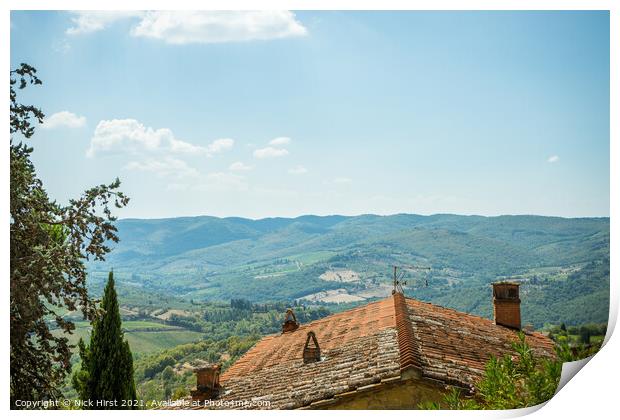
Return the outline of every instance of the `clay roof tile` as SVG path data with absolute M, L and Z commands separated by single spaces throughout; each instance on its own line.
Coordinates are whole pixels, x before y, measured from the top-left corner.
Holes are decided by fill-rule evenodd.
M 490 357 L 512 352 L 511 344 L 517 337 L 514 330 L 496 324 L 491 320 L 405 297 L 399 292 L 391 297 L 301 325 L 293 331 L 266 336 L 221 375 L 220 382 L 225 392 L 219 397 L 224 400 L 248 400 L 255 399 L 270 400 L 272 408 L 301 408 L 320 401 L 330 401 L 337 394 L 357 392 L 387 379 L 400 377 L 403 371 L 414 369 L 423 377 L 461 386 L 468 387 L 483 374 L 485 365 Z M 553 342 L 541 333 L 527 334 L 526 339 L 536 354 L 554 358 Z M 314 332 L 320 348 L 321 360 L 311 363 L 303 363 L 303 349 L 310 331 Z M 266 408 L 254 406 L 246 408 Z

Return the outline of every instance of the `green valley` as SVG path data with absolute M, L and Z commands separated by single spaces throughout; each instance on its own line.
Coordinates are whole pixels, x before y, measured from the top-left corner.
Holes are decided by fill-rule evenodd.
M 343 304 L 350 305 L 387 296 L 391 293 L 391 266 L 400 266 L 405 268 L 406 293 L 420 299 L 487 317 L 491 317 L 490 283 L 500 278 L 518 278 L 522 282 L 524 313 L 524 321 L 538 328 L 547 323 L 607 322 L 609 283 L 609 218 L 568 218 L 533 216 L 484 217 L 480 216 L 398 214 L 390 216 L 308 216 L 254 220 L 237 218 L 194 217 L 150 220 L 126 219 L 117 222 L 120 240 L 105 261 L 89 264 L 91 289 L 96 294 L 110 267 L 114 268 L 122 296 L 128 304 L 148 308 L 151 301 L 153 310 L 168 306 L 165 301 L 174 298 L 177 304 L 172 309 L 186 310 L 189 302 L 200 303 L 241 298 L 256 302 L 295 301 L 309 305 L 323 305 L 337 310 Z M 406 268 L 412 264 L 433 267 L 429 274 Z

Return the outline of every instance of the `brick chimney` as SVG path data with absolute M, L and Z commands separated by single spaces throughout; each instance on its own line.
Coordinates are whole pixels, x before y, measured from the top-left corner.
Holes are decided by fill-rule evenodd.
M 320 349 L 315 333 L 312 331 L 308 332 L 306 341 L 303 352 L 303 357 L 304 363 L 308 363 L 320 361 L 321 357 L 320 353 Z
M 292 309 L 289 308 L 286 312 L 284 323 L 282 325 L 282 333 L 284 333 L 296 330 L 299 326 L 299 324 L 296 319 L 295 315 Z
M 520 303 L 519 292 L 519 284 L 514 282 L 506 281 L 492 283 L 493 289 L 493 295 L 494 317 L 495 324 L 515 329 L 521 329 Z
M 205 401 L 214 398 L 218 394 L 220 389 L 219 378 L 221 370 L 221 364 L 214 364 L 193 369 L 195 374 L 196 372 L 197 382 L 196 389 L 191 390 L 191 396 L 194 401 Z

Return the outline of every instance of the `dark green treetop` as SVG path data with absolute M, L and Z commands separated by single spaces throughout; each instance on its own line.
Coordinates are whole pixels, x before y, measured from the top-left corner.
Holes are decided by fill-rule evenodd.
M 73 377 L 73 385 L 82 400 L 101 401 L 117 401 L 117 406 L 106 406 L 92 408 L 109 408 L 113 409 L 134 408 L 130 406 L 121 407 L 122 401 L 132 401 L 136 399 L 136 391 L 134 381 L 133 357 L 128 343 L 123 334 L 118 302 L 114 282 L 113 273 L 110 272 L 108 282 L 105 288 L 101 307 L 103 314 L 94 321 L 89 344 L 87 348 L 81 340 L 80 344 L 81 368 Z

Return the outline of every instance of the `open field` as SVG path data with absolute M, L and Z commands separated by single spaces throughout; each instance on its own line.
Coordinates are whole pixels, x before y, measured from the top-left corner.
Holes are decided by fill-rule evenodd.
M 346 289 L 337 289 L 335 290 L 329 290 L 316 293 L 304 296 L 300 299 L 312 302 L 337 303 L 341 303 L 360 302 L 365 300 L 364 298 L 357 296 L 352 295 L 347 293 Z
M 132 352 L 137 356 L 149 353 L 156 352 L 181 344 L 192 342 L 203 338 L 204 334 L 188 330 L 180 327 L 168 325 L 161 323 L 146 321 L 123 321 L 123 328 L 125 332 L 125 337 L 129 342 Z M 88 344 L 91 328 L 89 323 L 84 321 L 75 322 L 76 326 L 74 333 L 68 336 L 69 340 L 69 344 L 76 345 L 81 337 Z
M 360 280 L 360 277 L 358 273 L 352 270 L 329 270 L 319 276 L 319 278 L 326 281 L 345 282 L 356 282 Z

